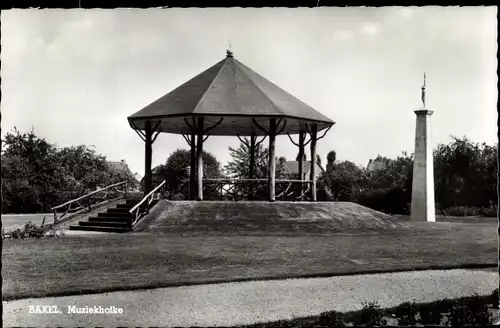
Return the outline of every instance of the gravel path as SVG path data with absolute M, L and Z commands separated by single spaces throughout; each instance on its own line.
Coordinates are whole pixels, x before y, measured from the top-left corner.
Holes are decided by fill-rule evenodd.
M 377 300 L 382 307 L 393 307 L 405 301 L 427 302 L 440 299 L 469 296 L 475 293 L 486 295 L 498 287 L 498 272 L 471 270 L 449 270 L 447 271 L 426 271 L 334 277 L 326 278 L 230 283 L 214 285 L 205 285 L 88 295 L 20 300 L 7 302 L 3 302 L 3 314 L 4 326 L 175 326 L 213 326 L 247 324 L 263 321 L 272 321 L 312 315 L 329 310 L 348 311 L 360 309 L 363 301 Z M 113 306 L 123 308 L 123 314 L 67 314 L 67 307 L 73 305 L 77 307 L 94 306 L 108 307 Z M 57 305 L 62 314 L 29 314 L 28 305 Z

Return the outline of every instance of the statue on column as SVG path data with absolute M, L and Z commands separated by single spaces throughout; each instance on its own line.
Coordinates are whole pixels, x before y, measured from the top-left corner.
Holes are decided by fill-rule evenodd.
M 425 99 L 426 93 L 426 73 L 424 73 L 424 83 L 422 87 L 421 86 L 422 92 L 421 97 L 423 105 L 424 110 L 426 107 Z

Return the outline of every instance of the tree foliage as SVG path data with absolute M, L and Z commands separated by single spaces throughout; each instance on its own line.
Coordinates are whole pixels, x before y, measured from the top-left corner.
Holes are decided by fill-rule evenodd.
M 182 149 L 177 149 L 168 157 L 165 164 L 161 169 L 160 175 L 167 181 L 167 189 L 171 195 L 181 193 L 186 200 L 189 195 L 189 177 L 188 168 L 190 168 L 190 150 Z M 203 179 L 217 178 L 221 177 L 221 167 L 215 156 L 209 152 L 203 151 L 202 155 L 203 161 Z M 211 194 L 209 186 L 206 186 L 206 193 Z
M 497 205 L 497 158 L 498 144 L 493 146 L 485 144 L 473 143 L 465 137 L 461 139 L 453 137 L 452 141 L 448 144 L 441 144 L 434 150 L 434 171 L 436 208 L 442 210 L 455 207 L 486 208 Z M 367 170 L 348 161 L 332 163 L 336 158 L 333 151 L 327 155 L 328 162 L 326 174 L 321 177 L 322 184 L 327 186 L 335 200 L 356 202 L 369 207 L 389 213 L 410 214 L 413 171 L 413 155 L 403 153 L 395 159 L 380 157 L 376 159 L 382 165 L 377 169 Z
M 225 170 L 228 175 L 235 178 L 246 179 L 250 179 L 250 147 L 245 144 L 242 141 L 237 149 L 229 147 L 229 152 L 232 160 L 227 163 Z M 254 152 L 255 164 L 254 168 L 253 179 L 260 179 L 267 178 L 269 170 L 268 164 L 269 152 L 262 144 L 259 144 Z M 281 179 L 287 177 L 286 164 L 286 157 L 276 157 L 276 178 Z M 244 141 L 248 144 L 250 144 L 250 140 L 245 136 Z
M 235 178 L 246 179 L 250 178 L 250 146 L 249 148 L 250 141 L 248 137 L 245 137 L 244 140 L 247 144 L 241 142 L 238 148 L 229 147 L 229 152 L 232 160 L 227 163 L 225 167 L 225 172 L 230 176 Z M 269 154 L 268 149 L 264 147 L 262 143 L 256 147 L 254 154 L 255 162 L 253 177 L 254 179 L 267 177 L 268 167 L 268 160 Z
M 484 143 L 474 143 L 465 137 L 461 138 L 452 137 L 453 141 L 446 145 L 440 144 L 434 152 L 434 159 L 435 163 L 434 174 L 436 182 L 436 200 L 440 208 L 445 208 L 457 206 L 486 207 L 497 203 L 497 172 L 498 168 L 497 159 L 498 144 L 491 146 Z
M 58 149 L 43 138 L 38 137 L 33 129 L 27 133 L 22 133 L 15 128 L 12 132 L 8 132 L 2 140 L 2 213 L 21 213 L 48 212 L 52 207 L 83 195 L 99 186 L 105 186 L 115 182 L 127 180 L 133 181 L 131 174 L 114 170 L 108 167 L 105 157 L 96 153 L 93 148 L 82 145 Z

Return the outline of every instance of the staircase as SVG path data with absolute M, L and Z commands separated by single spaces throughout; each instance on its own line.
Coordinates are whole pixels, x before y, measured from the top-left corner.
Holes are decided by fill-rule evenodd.
M 128 232 L 131 230 L 130 226 L 132 218 L 129 212 L 139 201 L 131 199 L 126 201 L 124 204 L 119 204 L 113 208 L 108 208 L 106 213 L 98 213 L 98 217 L 91 217 L 86 221 L 79 221 L 77 225 L 73 225 L 68 228 L 71 230 L 90 231 L 105 232 L 112 232 L 119 233 Z

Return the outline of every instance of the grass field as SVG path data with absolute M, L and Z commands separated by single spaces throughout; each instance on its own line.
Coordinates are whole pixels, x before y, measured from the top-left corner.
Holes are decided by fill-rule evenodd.
M 29 222 L 37 225 L 41 225 L 43 218 L 46 217 L 46 223 L 52 223 L 54 218 L 53 213 L 48 213 L 44 214 L 1 214 L 2 228 L 7 231 L 19 228 L 21 229 Z
M 28 240 L 6 240 L 3 244 L 3 300 L 13 299 L 159 287 L 212 282 L 307 276 L 322 276 L 368 272 L 378 272 L 432 268 L 445 268 L 464 267 L 475 264 L 496 266 L 497 262 L 497 224 L 457 223 L 444 222 L 432 224 L 411 224 L 405 229 L 390 229 L 376 232 L 362 231 L 354 234 L 327 232 L 306 234 L 300 231 L 251 233 L 218 232 L 217 230 L 188 233 L 136 233 L 124 235 L 94 235 L 75 237 Z

